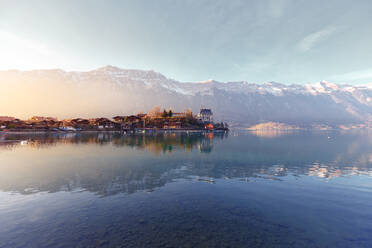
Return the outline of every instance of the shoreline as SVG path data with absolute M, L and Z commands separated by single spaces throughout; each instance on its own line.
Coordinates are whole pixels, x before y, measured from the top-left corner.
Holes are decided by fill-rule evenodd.
M 0 131 L 0 134 L 68 134 L 91 133 L 106 133 L 129 134 L 142 134 L 171 133 L 224 133 L 230 131 L 228 130 L 214 130 L 194 129 L 139 129 L 135 130 L 128 131 L 112 130 L 91 130 L 71 131 L 67 131 L 43 130 L 39 130 L 9 131 L 11 130 L 4 131 Z

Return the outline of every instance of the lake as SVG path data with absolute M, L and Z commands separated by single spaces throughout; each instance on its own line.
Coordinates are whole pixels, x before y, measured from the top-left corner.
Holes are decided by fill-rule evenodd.
M 172 134 L 124 136 L 104 133 L 76 134 L 0 134 L 0 248 L 15 247 L 372 247 L 372 132 L 362 131 L 350 132 L 238 132 L 232 131 L 227 134 Z

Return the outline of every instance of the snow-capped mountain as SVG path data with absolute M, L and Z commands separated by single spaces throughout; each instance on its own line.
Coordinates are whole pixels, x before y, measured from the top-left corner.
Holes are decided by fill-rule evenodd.
M 311 123 L 335 125 L 368 122 L 372 117 L 372 85 L 355 86 L 351 85 L 339 85 L 324 81 L 313 84 L 299 84 L 287 85 L 274 82 L 259 84 L 244 82 L 219 82 L 211 80 L 200 82 L 179 82 L 154 71 L 132 70 L 121 69 L 113 66 L 108 66 L 87 72 L 66 72 L 61 70 L 7 71 L 0 72 L 0 115 L 13 115 L 24 117 L 37 114 L 57 116 L 61 118 L 80 116 L 84 117 L 101 116 L 111 117 L 115 115 L 145 112 L 157 105 L 166 108 L 172 107 L 175 111 L 181 111 L 190 107 L 196 113 L 201 106 L 212 108 L 215 114 L 215 119 L 236 123 L 247 126 L 263 122 L 273 121 L 294 124 L 306 125 Z

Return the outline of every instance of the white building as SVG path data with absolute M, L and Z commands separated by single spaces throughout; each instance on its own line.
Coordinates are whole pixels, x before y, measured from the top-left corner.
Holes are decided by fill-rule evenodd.
M 200 111 L 197 116 L 198 120 L 204 123 L 209 123 L 213 122 L 213 114 L 211 110 L 212 109 L 207 109 L 204 108 L 200 109 Z

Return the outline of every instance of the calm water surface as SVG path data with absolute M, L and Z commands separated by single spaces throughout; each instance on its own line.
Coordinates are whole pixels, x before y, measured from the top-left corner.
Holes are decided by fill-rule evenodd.
M 237 133 L 231 132 L 227 135 L 194 135 L 168 134 L 153 136 L 119 136 L 110 134 L 28 135 L 0 135 L 0 247 L 216 247 L 372 247 L 372 133 L 357 132 Z

